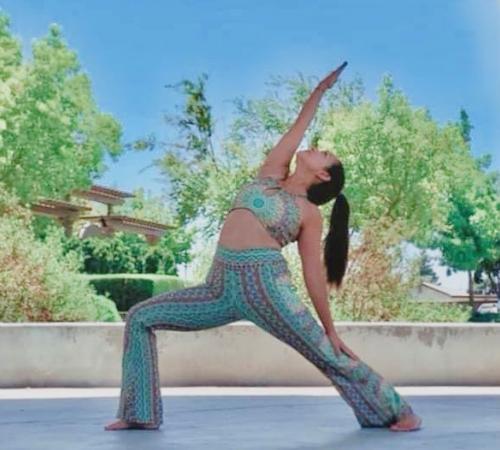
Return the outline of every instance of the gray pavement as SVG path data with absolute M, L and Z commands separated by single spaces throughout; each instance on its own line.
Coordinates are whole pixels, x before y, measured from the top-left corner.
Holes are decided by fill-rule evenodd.
M 0 450 L 36 450 L 40 449 L 63 450 L 97 449 L 102 450 L 196 449 L 239 450 L 251 449 L 266 450 L 292 449 L 331 450 L 364 450 L 471 449 L 500 450 L 500 388 L 448 387 L 397 387 L 424 421 L 422 430 L 408 433 L 395 433 L 385 429 L 360 429 L 351 410 L 331 387 L 307 388 L 238 388 L 198 387 L 193 388 L 163 388 L 164 423 L 160 430 L 137 430 L 105 431 L 103 426 L 113 420 L 118 402 L 118 389 L 0 389 Z

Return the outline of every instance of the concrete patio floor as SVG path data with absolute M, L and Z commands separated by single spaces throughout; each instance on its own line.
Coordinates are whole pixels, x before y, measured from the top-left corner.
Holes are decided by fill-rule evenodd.
M 103 426 L 113 420 L 118 403 L 119 388 L 85 389 L 62 388 L 58 389 L 0 389 L 0 449 L 5 450 L 67 450 L 94 449 L 105 450 L 196 449 L 239 450 L 249 449 L 268 450 L 290 449 L 333 450 L 364 450 L 469 449 L 500 450 L 500 387 L 397 387 L 398 391 L 411 403 L 414 409 L 423 419 L 423 429 L 409 433 L 395 433 L 385 429 L 360 429 L 352 412 L 332 387 L 230 387 L 184 387 L 179 388 L 162 388 L 164 411 L 164 425 L 157 431 L 138 430 L 105 431 Z

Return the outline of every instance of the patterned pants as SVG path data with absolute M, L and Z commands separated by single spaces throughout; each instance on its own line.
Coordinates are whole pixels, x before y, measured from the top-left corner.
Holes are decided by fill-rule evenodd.
M 116 417 L 126 421 L 158 427 L 163 423 L 163 411 L 159 380 L 157 351 L 155 330 L 162 329 L 181 331 L 201 330 L 221 326 L 241 319 L 248 320 L 295 349 L 320 370 L 330 380 L 341 396 L 350 406 L 361 427 L 387 427 L 404 415 L 412 412 L 410 405 L 377 373 L 363 362 L 354 360 L 345 354 L 337 357 L 323 328 L 300 299 L 292 282 L 286 260 L 280 250 L 266 247 L 255 247 L 242 250 L 232 249 L 218 244 L 209 272 L 203 284 L 157 295 L 135 305 L 130 309 L 126 320 L 123 344 L 122 375 L 122 385 L 118 410 Z

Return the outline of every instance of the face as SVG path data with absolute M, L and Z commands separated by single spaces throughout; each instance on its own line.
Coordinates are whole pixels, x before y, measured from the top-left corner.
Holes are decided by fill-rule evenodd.
M 318 175 L 320 174 L 328 177 L 329 175 L 326 169 L 337 161 L 337 159 L 334 154 L 330 152 L 325 150 L 320 150 L 315 148 L 311 148 L 304 151 L 297 152 L 298 165 L 299 163 L 309 170 Z

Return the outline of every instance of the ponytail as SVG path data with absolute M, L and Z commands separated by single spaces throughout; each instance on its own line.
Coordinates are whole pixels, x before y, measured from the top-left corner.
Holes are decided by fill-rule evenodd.
M 342 280 L 346 271 L 348 258 L 349 236 L 348 226 L 350 209 L 347 199 L 342 192 L 345 180 L 345 176 L 342 163 L 339 162 L 327 168 L 332 180 L 312 185 L 308 190 L 308 199 L 313 203 L 317 205 L 322 205 L 335 198 L 331 213 L 328 233 L 324 240 L 323 257 L 323 262 L 326 269 L 326 275 L 328 288 L 336 287 L 337 291 L 341 286 Z
M 324 241 L 323 258 L 326 270 L 327 278 L 327 282 L 330 288 L 334 285 L 337 290 L 341 287 L 342 280 L 346 271 L 348 258 L 349 238 L 349 233 L 348 226 L 350 209 L 347 199 L 342 192 L 337 196 L 332 208 L 328 233 Z

